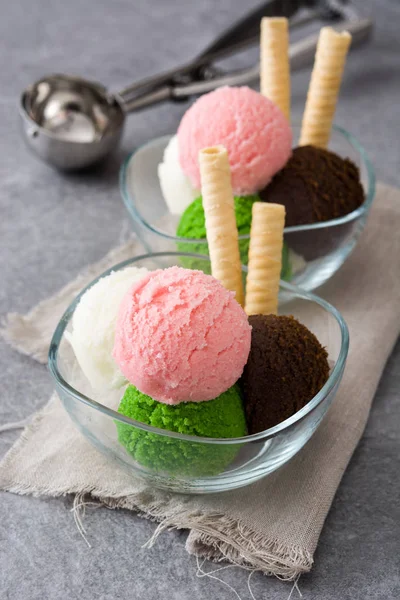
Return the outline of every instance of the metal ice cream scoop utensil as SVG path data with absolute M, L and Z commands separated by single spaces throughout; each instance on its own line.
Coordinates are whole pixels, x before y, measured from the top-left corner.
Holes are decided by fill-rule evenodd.
M 59 169 L 79 169 L 90 165 L 102 159 L 116 147 L 122 134 L 125 119 L 127 114 L 166 100 L 186 100 L 189 96 L 205 93 L 223 85 L 243 85 L 257 80 L 259 76 L 259 65 L 230 73 L 223 73 L 212 65 L 215 61 L 235 53 L 258 41 L 260 19 L 264 16 L 285 16 L 289 18 L 291 28 L 319 16 L 333 22 L 338 30 L 347 29 L 353 36 L 353 46 L 367 37 L 372 25 L 369 19 L 358 19 L 343 0 L 269 0 L 225 32 L 208 48 L 192 62 L 163 74 L 147 78 L 113 94 L 100 84 L 73 76 L 56 74 L 45 77 L 29 86 L 21 95 L 20 111 L 25 137 L 31 149 L 45 161 Z M 313 61 L 318 35 L 313 35 L 291 45 L 290 50 L 291 69 L 297 69 Z M 305 6 L 308 11 L 306 16 L 295 14 Z

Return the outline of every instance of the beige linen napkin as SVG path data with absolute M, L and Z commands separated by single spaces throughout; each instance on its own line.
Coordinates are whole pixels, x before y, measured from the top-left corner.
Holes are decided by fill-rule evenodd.
M 340 271 L 319 293 L 342 312 L 349 326 L 351 342 L 347 368 L 336 399 L 323 423 L 305 448 L 286 466 L 254 485 L 233 492 L 204 496 L 176 495 L 156 490 L 121 471 L 95 450 L 74 428 L 57 398 L 53 396 L 43 410 L 38 413 L 0 464 L 0 489 L 22 494 L 58 496 L 69 493 L 87 493 L 110 507 L 122 507 L 137 511 L 160 522 L 156 535 L 164 528 L 188 528 L 187 551 L 215 560 L 225 559 L 289 579 L 311 568 L 320 532 L 343 473 L 364 429 L 373 397 L 385 363 L 398 335 L 400 327 L 400 191 L 380 185 L 367 227 L 354 253 Z M 61 313 L 76 292 L 96 274 L 112 264 L 137 253 L 137 246 L 132 242 L 113 252 L 54 297 L 46 301 L 26 316 L 10 315 L 2 333 L 13 346 L 44 363 L 50 336 Z

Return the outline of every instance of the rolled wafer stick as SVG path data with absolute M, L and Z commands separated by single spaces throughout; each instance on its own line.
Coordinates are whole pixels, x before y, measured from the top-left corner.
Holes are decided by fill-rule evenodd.
M 246 290 L 245 310 L 248 315 L 261 314 L 277 314 L 279 283 L 282 264 L 283 233 L 285 218 L 285 209 L 283 205 L 263 202 L 254 202 L 252 209 L 252 222 L 251 226 L 248 267 Z
M 341 82 L 347 54 L 351 41 L 351 35 L 347 32 L 338 33 L 329 27 L 323 27 L 320 32 L 307 98 L 302 125 L 299 145 L 312 145 L 324 148 L 328 145 Z
M 244 302 L 244 295 L 238 237 L 231 180 L 231 174 L 227 150 L 222 146 L 216 146 L 201 150 L 199 154 L 199 160 L 202 196 L 205 218 L 207 237 L 212 270 L 212 275 L 222 283 L 225 288 L 235 292 L 237 302 L 243 306 Z
M 261 21 L 260 52 L 260 88 L 261 94 L 267 97 L 275 103 L 290 121 L 290 74 L 288 20 L 282 17 L 264 17 Z

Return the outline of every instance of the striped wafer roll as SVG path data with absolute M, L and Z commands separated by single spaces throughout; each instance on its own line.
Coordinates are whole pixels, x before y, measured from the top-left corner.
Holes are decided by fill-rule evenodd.
M 324 148 L 328 145 L 341 82 L 347 54 L 351 41 L 351 35 L 347 32 L 338 33 L 329 27 L 323 27 L 320 32 L 307 98 L 302 124 L 300 140 L 300 145 L 312 145 Z
M 231 180 L 231 174 L 227 151 L 223 146 L 216 146 L 201 150 L 199 154 L 199 161 L 201 181 L 201 187 L 207 235 L 212 271 L 212 275 L 222 283 L 224 287 L 236 293 L 235 299 L 243 306 L 244 302 L 244 295 L 237 229 Z
M 283 234 L 285 218 L 285 210 L 284 205 L 260 202 L 254 202 L 252 210 L 252 220 L 250 238 L 248 269 L 246 288 L 245 310 L 248 315 L 277 313 L 279 284 L 282 262 Z
M 288 19 L 279 17 L 264 17 L 261 21 L 260 54 L 260 88 L 261 94 L 267 97 L 275 103 L 290 121 L 290 79 L 289 46 Z

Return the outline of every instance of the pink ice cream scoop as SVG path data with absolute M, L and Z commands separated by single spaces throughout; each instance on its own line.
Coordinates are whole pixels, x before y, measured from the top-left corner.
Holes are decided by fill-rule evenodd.
M 226 289 L 214 278 L 201 272 L 175 267 L 151 272 L 133 285 L 121 302 L 115 333 L 114 358 L 125 377 L 143 393 L 158 401 L 168 404 L 177 404 L 183 401 L 202 401 L 214 399 L 233 385 L 241 375 L 250 350 L 251 331 L 246 314 L 234 298 L 234 294 Z
M 231 170 L 233 191 L 238 195 L 252 194 L 264 188 L 274 174 L 282 168 L 290 157 L 292 144 L 292 132 L 287 120 L 279 108 L 271 101 L 257 92 L 247 87 L 223 87 L 200 97 L 187 111 L 183 117 L 178 130 L 179 158 L 182 169 L 195 188 L 200 189 L 200 176 L 198 162 L 199 151 L 204 148 L 220 144 L 224 145 L 228 152 Z

